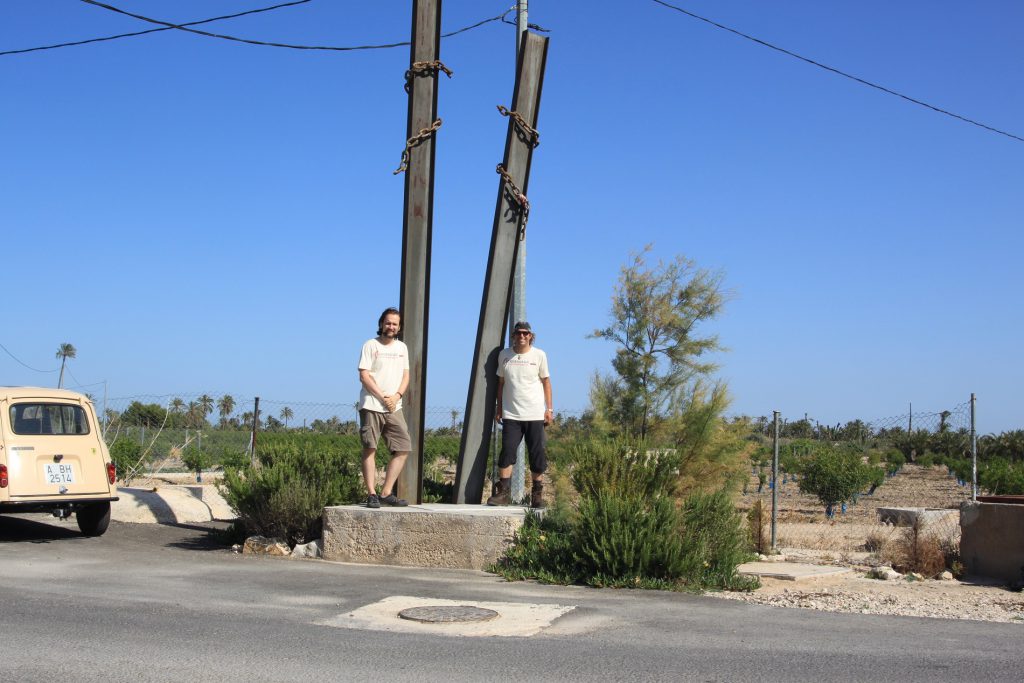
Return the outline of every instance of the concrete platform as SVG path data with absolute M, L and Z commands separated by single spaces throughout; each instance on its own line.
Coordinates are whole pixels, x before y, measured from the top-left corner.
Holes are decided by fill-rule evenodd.
M 881 507 L 876 510 L 877 518 L 880 523 L 889 524 L 900 527 L 912 527 L 918 520 L 925 525 L 940 523 L 959 524 L 959 510 L 954 509 L 912 507 Z
M 750 562 L 738 565 L 737 570 L 742 575 L 793 581 L 797 581 L 848 574 L 853 571 L 849 568 L 789 562 Z
M 113 503 L 111 509 L 112 520 L 133 523 L 160 523 L 165 524 L 206 522 L 214 520 L 231 520 L 237 516 L 214 486 L 192 485 L 187 486 L 166 485 L 149 488 L 119 487 L 118 492 L 119 500 Z
M 369 509 L 362 505 L 327 507 L 323 513 L 323 559 L 366 564 L 444 568 L 483 569 L 497 560 L 512 541 L 515 533 L 523 524 L 526 512 L 524 507 L 491 507 L 480 505 L 424 504 L 398 508 Z

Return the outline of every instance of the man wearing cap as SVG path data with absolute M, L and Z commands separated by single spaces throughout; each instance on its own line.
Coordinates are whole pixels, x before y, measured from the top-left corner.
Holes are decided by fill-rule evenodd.
M 542 476 L 547 469 L 545 427 L 553 420 L 552 392 L 546 354 L 533 346 L 535 336 L 528 322 L 522 321 L 513 325 L 512 348 L 503 349 L 499 354 L 497 371 L 498 385 L 495 421 L 503 425 L 502 448 L 499 460 L 499 480 L 494 495 L 487 500 L 488 505 L 508 505 L 511 501 L 511 476 L 519 444 L 525 439 L 532 479 L 531 508 L 543 507 L 542 493 L 543 489 Z

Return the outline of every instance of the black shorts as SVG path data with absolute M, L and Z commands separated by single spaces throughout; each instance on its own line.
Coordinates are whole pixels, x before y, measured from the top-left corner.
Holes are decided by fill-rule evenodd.
M 504 468 L 514 464 L 517 459 L 517 449 L 521 441 L 525 438 L 531 473 L 540 474 L 547 470 L 545 425 L 543 420 L 529 421 L 522 421 L 503 419 L 502 449 L 499 461 L 499 467 Z

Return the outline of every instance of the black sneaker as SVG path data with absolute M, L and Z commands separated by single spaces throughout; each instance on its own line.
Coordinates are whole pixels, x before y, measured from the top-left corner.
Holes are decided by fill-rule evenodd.
M 369 494 L 367 498 L 366 505 L 369 508 L 376 509 L 381 507 L 381 501 L 378 495 L 374 494 Z
M 380 504 L 396 507 L 403 507 L 408 505 L 408 502 L 404 499 L 400 499 L 393 494 L 391 494 L 387 496 L 382 496 L 380 499 Z

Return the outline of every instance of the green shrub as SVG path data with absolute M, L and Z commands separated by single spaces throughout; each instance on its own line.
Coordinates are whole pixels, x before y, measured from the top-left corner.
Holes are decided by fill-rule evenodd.
M 764 554 L 769 553 L 769 540 L 766 532 L 770 521 L 770 517 L 765 509 L 762 501 L 758 499 L 747 513 L 747 526 L 750 539 L 750 546 L 753 552 Z
M 890 449 L 884 454 L 884 459 L 887 464 L 887 469 L 890 474 L 894 474 L 900 470 L 907 462 L 907 458 L 902 451 L 895 449 Z M 923 456 L 923 451 L 921 453 Z
M 109 447 L 111 459 L 115 466 L 117 477 L 121 480 L 128 485 L 135 474 L 135 468 L 139 466 L 142 448 L 138 441 L 125 437 L 118 437 Z
M 212 464 L 213 460 L 209 454 L 196 448 L 188 448 L 182 455 L 182 461 L 186 468 L 190 471 L 200 475 L 203 469 L 209 468 Z
M 729 496 L 723 490 L 712 493 L 697 493 L 690 496 L 683 502 L 682 515 L 683 531 L 681 548 L 682 558 L 682 576 L 687 585 L 704 588 L 714 587 L 734 590 L 748 590 L 758 586 L 757 580 L 739 575 L 736 570 L 738 565 L 751 559 L 751 553 L 747 550 L 748 542 L 742 519 Z
M 573 521 L 566 508 L 548 508 L 543 518 L 528 511 L 523 525 L 516 533 L 513 543 L 502 557 L 489 570 L 511 580 L 533 579 L 544 583 L 569 584 L 580 582 L 582 575 L 573 556 Z
M 258 450 L 258 464 L 226 469 L 221 489 L 226 500 L 238 513 L 248 532 L 283 539 L 291 546 L 320 537 L 322 512 L 325 506 L 356 502 L 363 496 L 363 489 L 359 458 L 332 449 L 333 439 L 309 438 L 329 435 L 301 435 L 281 434 L 261 441 Z
M 631 586 L 646 580 L 672 582 L 683 574 L 682 542 L 680 519 L 673 501 L 669 498 L 647 499 L 617 496 L 607 491 L 603 491 L 580 501 L 578 520 L 573 533 L 575 541 L 573 555 L 587 584 L 599 586 Z
M 821 451 L 811 456 L 805 465 L 803 475 L 799 482 L 801 492 L 816 495 L 826 510 L 827 514 L 831 514 L 834 506 L 849 501 L 869 483 L 871 477 L 877 477 L 872 472 L 877 469 L 863 463 L 859 454 L 849 451 L 842 452 L 830 449 Z
M 643 443 L 631 443 L 622 439 L 594 439 L 573 447 L 572 452 L 573 462 L 572 483 L 581 496 L 588 497 L 604 492 L 620 497 L 652 497 L 674 493 L 677 484 L 679 471 L 679 457 L 674 449 L 648 450 Z
M 572 480 L 580 495 L 576 511 L 569 510 L 559 496 L 541 521 L 528 518 L 509 549 L 492 570 L 510 579 L 530 578 L 559 583 L 582 583 L 595 586 L 655 588 L 716 588 L 745 589 L 757 584 L 737 577 L 735 567 L 748 558 L 745 527 L 726 492 L 691 495 L 680 510 L 672 494 L 679 478 L 673 451 L 651 451 L 622 442 L 595 442 L 591 448 L 580 446 L 573 450 Z
M 978 484 L 992 495 L 1024 495 L 1024 463 L 1016 462 L 1000 457 L 995 457 L 979 466 Z

